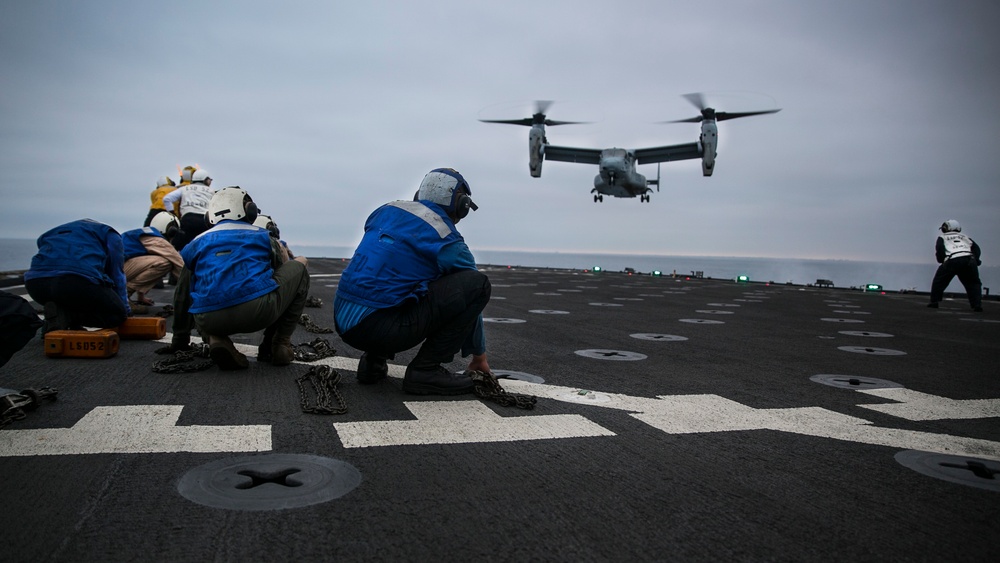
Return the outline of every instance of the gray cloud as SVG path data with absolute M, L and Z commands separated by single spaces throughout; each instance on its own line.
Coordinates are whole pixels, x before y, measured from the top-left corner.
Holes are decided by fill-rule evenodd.
M 514 2 L 485 6 L 464 2 L 370 2 L 339 6 L 286 3 L 249 3 L 9 2 L 0 7 L 0 71 L 5 78 L 0 136 L 1 237 L 33 238 L 56 223 L 89 215 L 124 230 L 140 224 L 156 177 L 195 162 L 210 170 L 219 185 L 240 184 L 276 219 L 291 243 L 352 245 L 369 211 L 386 200 L 409 197 L 428 168 L 453 165 L 469 177 L 481 210 L 461 225 L 473 248 L 830 258 L 930 262 L 936 225 L 957 217 L 987 253 L 1000 246 L 997 140 L 998 42 L 991 27 L 1000 14 L 995 3 L 971 0 L 954 3 L 894 0 L 877 2 Z M 481 113 L 541 99 L 558 100 L 548 113 L 555 119 L 598 116 L 598 124 L 549 128 L 550 142 L 572 146 L 632 148 L 695 141 L 697 125 L 653 123 L 695 115 L 681 94 L 701 90 L 722 110 L 783 108 L 779 114 L 722 123 L 717 172 L 703 179 L 697 161 L 662 166 L 663 185 L 650 203 L 617 199 L 594 205 L 589 193 L 596 167 L 546 161 L 542 179 L 527 174 L 527 128 L 478 123 Z M 655 177 L 655 165 L 640 171 Z

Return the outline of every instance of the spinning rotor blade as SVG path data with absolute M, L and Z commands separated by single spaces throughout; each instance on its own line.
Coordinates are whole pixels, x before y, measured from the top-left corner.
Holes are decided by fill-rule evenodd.
M 516 125 L 531 126 L 538 124 L 549 126 L 573 124 L 583 124 L 587 122 L 560 121 L 547 119 L 545 113 L 554 102 L 550 100 L 539 100 L 535 102 L 536 112 L 531 117 L 527 118 L 511 120 L 484 120 L 480 119 L 481 122 L 490 123 L 512 124 Z
M 775 113 L 781 110 L 779 109 L 748 112 L 718 112 L 713 108 L 707 106 L 702 93 L 690 93 L 682 96 L 686 99 L 701 111 L 701 115 L 697 117 L 671 121 L 659 122 L 662 123 L 696 123 L 701 122 L 707 119 L 713 119 L 720 121 L 756 115 Z

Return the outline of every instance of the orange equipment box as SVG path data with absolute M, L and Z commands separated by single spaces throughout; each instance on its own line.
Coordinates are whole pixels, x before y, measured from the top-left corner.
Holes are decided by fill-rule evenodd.
M 120 339 L 118 334 L 114 330 L 106 329 L 94 330 L 96 331 L 76 330 L 57 330 L 46 333 L 44 337 L 44 350 L 47 357 L 105 358 L 113 356 L 118 352 Z
M 128 317 L 123 324 L 115 329 L 121 339 L 139 339 L 154 340 L 162 338 L 166 335 L 166 323 L 164 318 L 158 317 Z

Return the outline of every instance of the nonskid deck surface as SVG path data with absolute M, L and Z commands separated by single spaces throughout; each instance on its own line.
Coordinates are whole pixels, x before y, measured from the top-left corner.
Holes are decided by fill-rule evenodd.
M 938 560 L 994 554 L 1000 521 L 1000 312 L 988 302 L 984 313 L 972 313 L 964 301 L 949 300 L 938 311 L 925 308 L 926 297 L 731 281 L 487 266 L 494 296 L 484 314 L 491 365 L 508 391 L 538 396 L 534 410 L 522 410 L 475 398 L 405 395 L 400 381 L 411 350 L 391 362 L 389 379 L 373 386 L 359 386 L 353 374 L 359 355 L 335 336 L 296 329 L 293 344 L 326 338 L 338 352 L 335 357 L 280 368 L 253 361 L 260 333 L 233 338 L 252 359 L 246 372 L 153 373 L 159 342 L 126 340 L 111 359 L 46 358 L 38 337 L 0 369 L 0 388 L 56 387 L 59 396 L 0 430 L 0 491 L 7 514 L 0 536 L 11 561 L 390 560 Z M 297 379 L 313 365 L 330 365 L 340 373 L 347 414 L 328 416 L 303 413 Z M 343 260 L 313 259 L 311 293 L 325 304 L 305 311 L 321 327 L 333 327 L 332 303 Z M 159 305 L 170 302 L 169 288 L 149 294 Z

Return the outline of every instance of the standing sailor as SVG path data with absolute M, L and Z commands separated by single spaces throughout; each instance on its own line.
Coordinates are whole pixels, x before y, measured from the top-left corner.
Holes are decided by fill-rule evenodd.
M 165 208 L 171 209 L 175 202 L 180 202 L 180 231 L 172 240 L 173 247 L 180 251 L 195 237 L 208 229 L 209 225 L 206 220 L 205 215 L 215 190 L 211 188 L 212 179 L 206 170 L 198 169 L 193 172 L 191 177 L 192 183 L 179 188 L 166 195 L 163 200 Z
M 163 176 L 157 179 L 156 187 L 150 194 L 151 205 L 143 226 L 149 226 L 154 216 L 161 211 L 165 211 L 176 212 L 176 206 L 172 206 L 168 211 L 163 203 L 164 196 L 177 189 L 172 179 L 166 176 Z
M 933 278 L 930 299 L 928 307 L 937 308 L 942 300 L 944 291 L 956 275 L 965 288 L 970 305 L 976 312 L 982 312 L 982 286 L 978 271 L 981 253 L 980 247 L 968 236 L 961 233 L 962 227 L 957 220 L 947 220 L 938 228 L 943 232 L 936 240 L 936 258 L 939 265 Z

